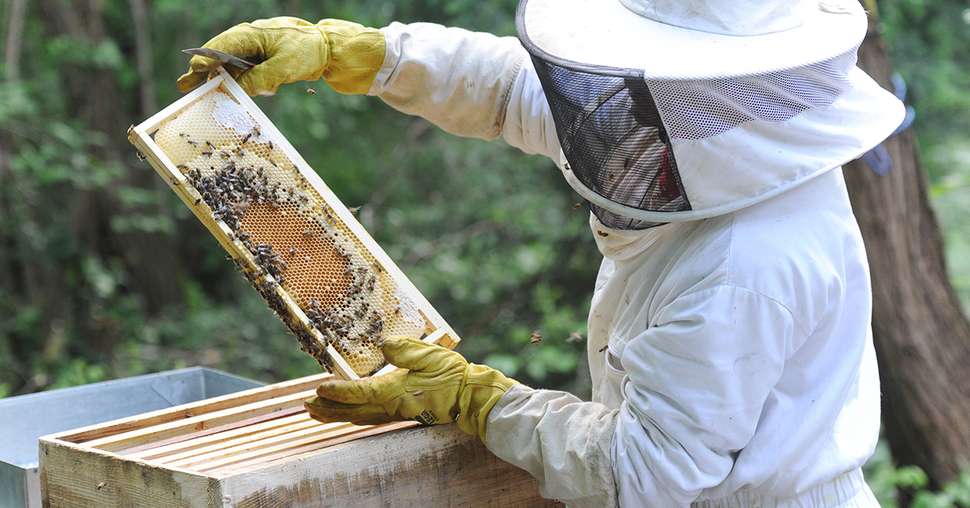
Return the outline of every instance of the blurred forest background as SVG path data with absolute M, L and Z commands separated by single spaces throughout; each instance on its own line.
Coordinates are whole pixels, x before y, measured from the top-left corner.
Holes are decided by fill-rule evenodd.
M 375 27 L 398 21 L 432 21 L 513 36 L 516 0 L 370 0 L 203 2 L 180 0 L 0 1 L 3 66 L 0 70 L 0 397 L 187 366 L 204 365 L 269 382 L 305 375 L 319 370 L 227 260 L 216 242 L 127 143 L 125 130 L 179 97 L 173 82 L 187 64 L 181 48 L 194 47 L 237 22 L 286 14 L 314 20 L 326 17 L 350 19 Z M 259 105 L 348 206 L 362 206 L 359 219 L 465 339 L 460 350 L 472 360 L 486 362 L 531 385 L 588 394 L 584 352 L 585 320 L 599 256 L 587 229 L 587 216 L 550 161 L 521 154 L 505 145 L 450 137 L 423 121 L 396 113 L 376 98 L 339 96 L 322 83 L 309 84 L 319 92 L 310 96 L 303 85 L 290 85 L 273 98 L 257 98 Z M 970 13 L 966 0 L 886 0 L 879 3 L 883 34 L 897 72 L 905 79 L 917 115 L 914 127 L 945 237 L 951 278 L 967 309 L 970 305 Z M 895 464 L 883 445 L 866 472 L 884 504 L 891 507 L 897 486 L 912 494 L 928 482 L 920 469 Z M 966 474 L 942 493 L 916 492 L 917 506 L 970 506 L 970 479 Z M 540 330 L 545 339 L 540 345 L 529 344 L 532 330 Z

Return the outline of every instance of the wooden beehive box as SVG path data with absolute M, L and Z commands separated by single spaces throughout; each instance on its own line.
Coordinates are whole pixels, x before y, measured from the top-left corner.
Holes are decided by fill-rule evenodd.
M 322 374 L 44 437 L 40 441 L 40 473 L 44 507 L 293 507 L 314 506 L 550 506 L 556 504 L 539 498 L 536 482 L 527 473 L 495 458 L 475 438 L 462 433 L 454 426 L 419 427 L 413 422 L 361 427 L 348 424 L 321 424 L 312 420 L 303 409 L 303 400 L 311 396 L 316 385 L 331 374 Z
M 460 339 L 315 172 L 227 73 L 221 70 L 220 74 L 128 132 L 129 140 L 226 250 L 232 260 L 299 340 L 301 348 L 338 376 L 353 379 L 389 370 L 380 351 L 380 342 L 389 335 L 422 338 L 452 348 Z

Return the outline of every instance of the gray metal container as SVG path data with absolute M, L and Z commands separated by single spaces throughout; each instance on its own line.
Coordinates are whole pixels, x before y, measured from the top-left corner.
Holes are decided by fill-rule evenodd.
M 232 393 L 260 386 L 261 383 L 207 368 L 189 368 L 8 398 L 0 400 L 0 508 L 41 507 L 38 467 L 38 438 L 42 436 Z

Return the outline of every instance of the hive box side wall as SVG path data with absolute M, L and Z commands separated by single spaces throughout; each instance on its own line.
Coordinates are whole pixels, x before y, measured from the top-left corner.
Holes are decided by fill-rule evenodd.
M 453 425 L 402 430 L 340 445 L 259 470 L 226 477 L 222 480 L 225 505 L 237 508 L 265 508 L 282 506 L 371 507 L 404 506 L 562 506 L 558 503 L 540 498 L 536 481 L 526 472 L 498 459 L 475 438 L 463 433 Z
M 193 508 L 222 506 L 219 481 L 202 475 L 157 467 L 142 461 L 124 460 L 112 454 L 84 448 L 80 446 L 43 438 L 40 443 L 41 463 L 40 477 L 43 507 L 87 508 L 104 506 Z
M 36 505 L 30 504 L 29 490 L 27 476 L 36 476 L 36 468 L 23 468 L 16 465 L 0 461 L 0 508 L 22 508 Z
M 154 464 L 47 438 L 41 441 L 41 478 L 44 507 L 90 508 L 94 506 L 243 508 L 308 507 L 469 506 L 507 507 L 562 506 L 539 496 L 537 482 L 524 471 L 501 461 L 487 450 L 476 438 L 463 434 L 455 425 L 416 428 L 383 434 L 290 458 L 258 469 L 226 474 L 220 477 L 199 474 Z

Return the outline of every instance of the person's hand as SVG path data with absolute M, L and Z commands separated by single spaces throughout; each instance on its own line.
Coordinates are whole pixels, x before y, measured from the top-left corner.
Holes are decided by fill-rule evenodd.
M 347 21 L 327 19 L 316 24 L 294 17 L 277 17 L 237 25 L 211 39 L 204 47 L 225 52 L 259 64 L 246 72 L 228 66 L 248 95 L 273 95 L 281 85 L 298 81 L 314 81 L 323 78 L 336 90 L 343 93 L 366 93 L 384 61 L 386 44 L 383 34 L 378 30 Z M 217 60 L 195 55 L 190 61 L 189 70 L 178 79 L 177 86 L 185 93 L 201 84 L 221 65 Z
M 305 406 L 312 417 L 322 422 L 349 422 L 360 425 L 375 424 L 405 420 L 414 420 L 427 425 L 457 422 L 460 429 L 484 440 L 487 417 L 493 406 L 516 382 L 495 369 L 467 362 L 460 354 L 440 346 L 405 338 L 388 338 L 383 345 L 383 352 L 388 362 L 402 368 L 388 374 L 354 381 L 330 380 L 324 382 L 317 388 L 317 396 L 306 401 Z

